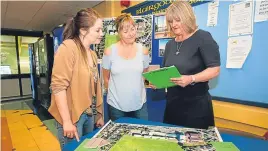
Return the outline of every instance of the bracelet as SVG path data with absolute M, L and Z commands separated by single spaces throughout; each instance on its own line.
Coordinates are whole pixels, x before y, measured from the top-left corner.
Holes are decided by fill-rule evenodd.
M 191 85 L 193 85 L 195 84 L 195 79 L 194 75 L 191 75 L 191 80 L 192 78 Z
M 105 88 L 103 88 L 103 94 L 106 95 L 107 93 L 107 89 Z

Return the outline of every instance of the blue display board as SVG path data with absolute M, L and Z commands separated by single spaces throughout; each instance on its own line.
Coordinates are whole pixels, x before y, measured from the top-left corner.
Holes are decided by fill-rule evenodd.
M 202 3 L 202 5 L 198 5 L 194 6 L 194 10 L 197 18 L 197 23 L 199 28 L 210 32 L 219 45 L 220 49 L 221 59 L 221 69 L 220 76 L 210 82 L 211 89 L 210 92 L 214 97 L 233 102 L 252 105 L 264 107 L 268 107 L 268 80 L 267 82 L 268 74 L 267 62 L 268 54 L 268 21 L 264 22 L 260 22 L 254 23 L 253 39 L 251 51 L 248 56 L 246 60 L 242 69 L 230 69 L 226 68 L 227 50 L 228 31 L 229 5 L 238 2 L 224 1 L 219 1 L 218 23 L 216 27 L 207 27 L 208 9 L 208 3 Z M 153 37 L 152 60 L 152 64 L 162 64 L 162 57 L 159 57 L 159 40 Z M 122 12 L 129 13 L 136 16 L 139 9 L 137 6 L 132 7 Z M 146 1 L 146 2 L 139 4 L 139 6 L 146 7 L 146 5 L 150 6 L 151 4 Z M 147 14 L 152 12 L 147 11 Z M 255 11 L 255 4 L 254 9 Z
M 53 35 L 54 50 L 55 53 L 58 47 L 62 42 L 63 41 L 63 37 L 62 32 L 63 34 L 64 27 L 58 27 L 56 28 L 52 31 Z
M 268 102 L 268 81 L 266 80 L 268 76 L 267 57 L 268 59 L 268 21 L 264 22 L 260 22 L 254 23 L 253 28 L 253 38 L 251 51 L 248 56 L 244 64 L 242 69 L 230 69 L 226 68 L 227 52 L 228 29 L 229 5 L 238 2 L 220 1 L 219 6 L 218 25 L 214 27 L 207 27 L 208 4 L 200 5 L 195 8 L 195 13 L 197 17 L 197 21 L 200 28 L 209 31 L 217 42 L 219 44 L 221 57 L 221 71 L 220 75 L 216 80 L 212 81 L 216 84 L 215 88 L 212 88 L 210 92 L 214 96 L 224 97 L 253 102 L 258 103 L 264 103 L 264 106 L 267 106 Z M 255 5 L 254 8 L 255 11 Z

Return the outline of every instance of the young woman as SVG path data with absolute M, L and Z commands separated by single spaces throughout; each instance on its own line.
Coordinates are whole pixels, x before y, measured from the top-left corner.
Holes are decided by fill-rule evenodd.
M 55 55 L 52 75 L 51 86 L 52 93 L 51 104 L 49 111 L 56 120 L 56 122 L 58 133 L 58 138 L 60 142 L 61 148 L 68 142 L 74 139 L 78 141 L 80 137 L 92 131 L 93 130 L 95 122 L 97 126 L 101 126 L 104 124 L 103 120 L 102 111 L 103 103 L 100 83 L 97 66 L 97 57 L 94 51 L 90 50 L 90 45 L 100 43 L 102 36 L 102 21 L 99 15 L 93 9 L 81 9 L 66 25 L 63 34 L 64 41 L 59 47 Z

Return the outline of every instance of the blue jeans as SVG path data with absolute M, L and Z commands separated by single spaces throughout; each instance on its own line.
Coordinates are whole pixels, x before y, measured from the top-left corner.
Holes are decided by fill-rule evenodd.
M 122 117 L 128 117 L 141 119 L 146 120 L 148 120 L 148 114 L 147 107 L 147 103 L 144 103 L 141 109 L 135 111 L 127 112 L 122 111 L 115 108 L 108 104 L 109 115 L 111 120 L 113 121 L 118 119 Z
M 93 131 L 94 127 L 94 117 L 90 116 L 85 113 L 83 113 L 80 117 L 80 118 L 77 123 L 74 124 L 76 125 L 79 137 L 80 138 L 85 135 Z M 58 139 L 60 143 L 61 149 L 63 149 L 64 145 L 76 139 L 74 135 L 74 138 L 69 138 L 65 136 L 64 135 L 63 126 L 59 123 L 56 120 L 56 126 L 58 133 Z

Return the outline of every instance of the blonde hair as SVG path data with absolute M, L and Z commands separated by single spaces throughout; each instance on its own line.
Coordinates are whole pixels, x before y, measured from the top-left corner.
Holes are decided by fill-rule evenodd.
M 184 24 L 186 27 L 186 32 L 191 33 L 193 33 L 198 27 L 196 23 L 196 18 L 193 11 L 192 6 L 188 3 L 190 2 L 184 1 L 175 1 L 167 8 L 166 13 L 166 20 L 168 25 L 166 26 L 170 27 L 170 23 L 172 23 L 174 19 L 175 20 L 180 20 L 182 24 Z
M 123 28 L 125 22 L 128 22 L 134 26 L 135 26 L 135 22 L 129 14 L 122 14 L 116 18 L 115 21 L 116 28 L 119 33 Z

